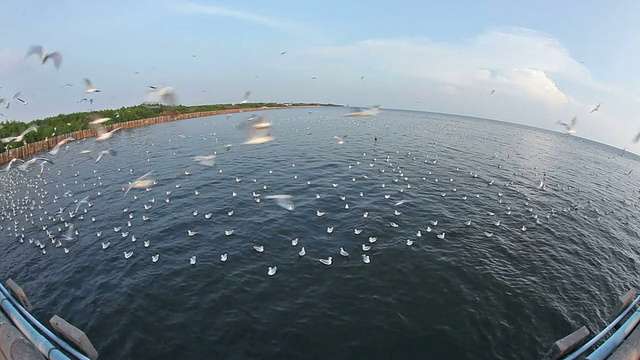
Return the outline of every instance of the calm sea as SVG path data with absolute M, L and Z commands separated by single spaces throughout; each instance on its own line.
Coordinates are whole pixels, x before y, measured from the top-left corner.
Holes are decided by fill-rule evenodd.
M 52 158 L 56 164 L 24 171 L 2 172 L 0 279 L 12 278 L 22 285 L 35 307 L 34 314 L 44 324 L 56 313 L 86 332 L 104 359 L 539 359 L 552 343 L 584 324 L 594 333 L 602 329 L 617 296 L 638 285 L 639 257 L 638 171 L 627 174 L 638 166 L 638 157 L 584 139 L 518 125 L 450 115 L 386 110 L 374 117 L 346 118 L 342 108 L 313 108 L 262 112 L 273 124 L 274 142 L 261 145 L 243 145 L 245 133 L 235 127 L 250 114 L 193 119 L 120 132 L 107 142 L 77 141 Z M 149 171 L 157 184 L 149 190 L 133 189 L 123 198 L 127 184 Z M 268 195 L 291 195 L 296 209 L 287 211 Z M 214 167 L 200 166 L 192 157 L 218 152 Z M 48 235 L 60 240 L 73 225 L 72 240 L 57 248 Z M 94 163 L 100 150 L 117 150 Z M 277 273 L 269 277 L 267 268 L 277 266 Z M 342 145 L 332 137 L 347 135 Z M 333 257 L 329 267 L 318 260 Z M 45 244 L 45 255 L 35 242 Z M 87 196 L 91 206 L 79 201 Z

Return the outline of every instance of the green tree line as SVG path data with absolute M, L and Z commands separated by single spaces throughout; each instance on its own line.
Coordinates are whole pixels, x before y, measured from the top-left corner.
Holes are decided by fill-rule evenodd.
M 111 109 L 88 112 L 83 112 L 68 114 L 60 114 L 56 116 L 35 120 L 30 122 L 8 121 L 0 123 L 0 138 L 4 138 L 17 136 L 31 126 L 36 125 L 38 130 L 27 134 L 20 143 L 14 142 L 5 143 L 0 141 L 0 153 L 12 148 L 43 140 L 53 136 L 68 134 L 75 131 L 89 128 L 89 123 L 95 116 L 112 118 L 111 123 L 119 123 L 142 119 L 174 114 L 184 114 L 196 112 L 266 107 L 278 107 L 284 105 L 277 103 L 245 103 L 243 104 L 220 104 L 189 106 L 179 105 L 173 108 L 158 104 L 145 104 L 117 109 Z M 322 105 L 320 104 L 307 104 L 296 103 L 287 105 L 293 106 L 312 105 Z

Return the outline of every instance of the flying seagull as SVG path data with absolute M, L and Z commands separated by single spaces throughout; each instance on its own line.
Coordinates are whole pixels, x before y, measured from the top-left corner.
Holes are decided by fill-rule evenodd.
M 50 59 L 52 60 L 57 70 L 59 70 L 60 65 L 62 61 L 61 53 L 57 52 L 48 53 L 44 51 L 43 46 L 35 45 L 30 47 L 26 54 L 25 58 L 31 55 L 36 54 L 40 56 L 41 64 L 43 65 Z
M 155 182 L 147 177 L 154 171 L 152 171 L 145 174 L 134 181 L 134 182 L 129 185 L 123 196 L 123 199 L 129 191 L 133 188 L 139 189 L 142 188 L 146 188 L 152 186 Z
M 249 139 L 243 144 L 261 144 L 269 142 L 275 139 L 271 134 L 271 128 L 272 124 L 263 117 L 253 115 L 247 120 L 249 125 Z M 240 126 L 247 126 L 244 124 Z
M 598 111 L 599 111 L 600 105 L 602 104 L 598 103 L 598 105 L 589 112 L 592 113 Z
M 563 122 L 558 121 L 557 124 L 565 126 L 565 131 L 566 129 L 567 134 L 575 134 L 576 130 L 575 131 L 575 126 L 577 121 L 577 117 L 574 117 L 571 121 L 570 125 Z
M 102 91 L 98 89 L 93 86 L 91 81 L 87 78 L 84 78 L 84 82 L 85 82 L 87 88 L 86 93 L 93 93 L 100 92 Z
M 362 108 L 355 112 L 344 114 L 344 116 L 349 117 L 353 117 L 370 116 L 378 114 L 380 105 L 376 105 L 366 110 L 362 109 Z
M 251 91 L 249 90 L 245 92 L 244 97 L 242 101 L 239 103 L 243 104 L 248 102 L 248 99 L 251 94 Z
M 20 99 L 21 93 L 22 92 L 16 92 L 18 93 L 14 94 L 12 98 L 16 99 L 18 101 L 24 105 L 26 105 L 29 103 L 21 98 Z
M 283 56 L 287 53 L 286 49 L 285 51 L 280 52 L 280 55 L 284 55 Z
M 71 137 L 67 137 L 69 138 L 66 138 L 57 143 L 54 147 L 49 153 L 51 155 L 56 155 L 59 151 L 61 147 L 67 144 L 67 143 L 75 140 L 75 138 Z
M 634 137 L 633 142 L 634 144 L 638 143 L 639 140 L 640 142 L 640 132 Z
M 177 100 L 175 90 L 171 87 L 164 87 L 160 88 L 155 86 L 149 86 L 150 90 L 146 93 L 147 102 L 152 102 L 158 99 L 158 98 L 167 105 L 174 107 L 177 103 Z M 152 98 L 154 100 L 148 100 Z
M 98 163 L 104 155 L 108 155 L 115 156 L 117 155 L 117 152 L 114 150 L 105 150 L 100 152 L 95 162 L 96 163 Z
M 13 141 L 18 142 L 22 142 L 25 135 L 33 131 L 37 131 L 38 127 L 34 125 L 32 125 L 24 131 L 19 135 L 14 137 L 8 137 L 0 139 L 3 143 L 8 143 Z

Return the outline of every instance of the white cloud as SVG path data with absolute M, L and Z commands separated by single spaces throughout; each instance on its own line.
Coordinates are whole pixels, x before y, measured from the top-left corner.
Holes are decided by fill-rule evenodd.
M 435 42 L 422 39 L 371 39 L 341 46 L 318 47 L 313 50 L 315 54 L 341 61 L 351 61 L 383 71 L 414 78 L 421 78 L 456 87 L 476 87 L 507 91 L 515 96 L 534 97 L 551 105 L 557 105 L 567 102 L 566 96 L 555 83 L 559 80 L 567 81 L 591 88 L 614 91 L 615 87 L 595 81 L 585 66 L 572 58 L 567 50 L 555 39 L 527 29 L 491 30 L 470 40 L 452 43 Z

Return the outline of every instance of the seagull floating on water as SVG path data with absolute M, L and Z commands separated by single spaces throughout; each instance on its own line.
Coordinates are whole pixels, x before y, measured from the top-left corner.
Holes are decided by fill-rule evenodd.
M 277 271 L 277 266 L 272 266 L 274 267 L 268 267 L 268 272 L 266 273 L 270 276 L 273 276 Z
M 328 257 L 327 259 L 319 259 L 320 262 L 325 265 L 330 266 L 332 263 L 332 257 Z

